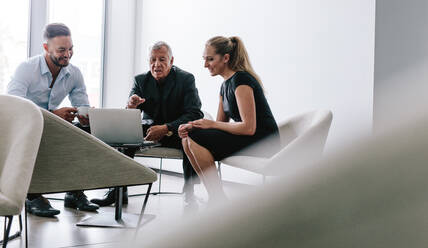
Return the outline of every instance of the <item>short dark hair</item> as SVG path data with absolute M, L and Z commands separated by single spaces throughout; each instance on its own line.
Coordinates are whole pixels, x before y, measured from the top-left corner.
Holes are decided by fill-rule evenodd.
M 69 28 L 65 25 L 61 23 L 53 23 L 46 25 L 43 35 L 44 40 L 46 41 L 55 37 L 60 36 L 71 36 L 71 33 Z

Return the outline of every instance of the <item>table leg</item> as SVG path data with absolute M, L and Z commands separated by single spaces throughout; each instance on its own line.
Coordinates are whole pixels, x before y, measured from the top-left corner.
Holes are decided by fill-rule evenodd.
M 122 219 L 122 215 L 123 193 L 123 187 L 115 187 L 116 200 L 115 203 L 115 219 L 116 221 L 120 221 Z

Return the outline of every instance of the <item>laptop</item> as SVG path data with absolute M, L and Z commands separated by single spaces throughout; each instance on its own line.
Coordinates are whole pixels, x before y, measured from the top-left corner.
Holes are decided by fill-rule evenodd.
M 143 133 L 141 121 L 141 111 L 137 109 L 121 109 L 99 108 L 90 108 L 88 112 L 91 134 L 106 143 L 112 146 L 150 146 L 157 144 L 157 143 L 150 141 L 145 141 L 143 137 Z

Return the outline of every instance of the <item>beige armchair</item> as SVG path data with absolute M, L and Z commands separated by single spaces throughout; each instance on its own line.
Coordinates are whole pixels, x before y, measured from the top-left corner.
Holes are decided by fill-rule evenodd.
M 22 98 L 6 95 L 0 95 L 0 168 L 0 215 L 5 217 L 5 227 L 3 241 L 3 247 L 6 247 L 8 240 L 19 235 L 22 230 L 22 222 L 20 217 L 20 231 L 9 237 L 13 216 L 21 213 L 30 183 L 43 129 L 43 119 L 39 108 L 31 102 Z
M 29 193 L 51 193 L 78 190 L 98 189 L 103 188 L 139 185 L 149 185 L 141 213 L 138 222 L 141 221 L 151 188 L 152 183 L 157 180 L 156 172 L 140 164 L 107 145 L 98 139 L 74 126 L 48 111 L 42 109 L 44 121 L 44 126 L 43 133 L 29 190 Z M 121 204 L 116 204 L 116 210 L 114 218 L 103 213 L 94 217 L 91 221 L 79 224 L 81 225 L 108 226 L 123 226 L 121 208 Z M 107 218 L 111 218 L 111 223 L 106 225 L 104 221 Z M 103 223 L 97 223 L 98 218 L 102 219 Z M 117 198 L 121 200 L 122 196 Z
M 163 159 L 179 159 L 179 160 L 183 159 L 183 151 L 180 149 L 164 147 L 154 147 L 150 148 L 138 150 L 134 157 L 160 158 L 159 169 L 159 177 L 158 192 L 152 193 L 155 194 L 181 194 L 181 192 L 162 192 L 161 189 L 162 169 L 162 165 Z M 203 118 L 211 120 L 213 119 L 211 115 L 207 112 L 203 110 L 202 111 L 204 115 L 204 117 Z

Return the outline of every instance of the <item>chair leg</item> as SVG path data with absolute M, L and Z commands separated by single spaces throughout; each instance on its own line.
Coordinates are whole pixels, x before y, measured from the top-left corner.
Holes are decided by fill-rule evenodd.
M 218 165 L 218 171 L 219 177 L 221 182 L 222 181 L 222 177 L 221 166 L 221 162 L 219 161 L 217 161 Z
M 161 193 L 161 189 L 162 173 L 162 166 L 163 160 L 164 159 L 160 158 L 160 162 L 159 177 L 158 191 L 159 195 Z
M 169 194 L 176 194 L 181 195 L 184 193 L 182 192 L 162 192 L 161 189 L 162 176 L 163 168 L 163 160 L 162 158 L 158 158 L 160 159 L 159 172 L 159 176 L 158 180 L 159 182 L 158 187 L 158 191 L 156 192 L 150 193 L 154 195 Z M 130 197 L 146 195 L 145 193 L 140 193 L 142 194 L 129 194 L 128 197 Z
M 182 192 L 162 192 L 161 189 L 162 178 L 163 166 L 162 168 L 163 164 L 163 158 L 160 158 L 159 175 L 159 177 L 158 192 L 151 193 L 154 195 L 167 194 L 180 194 L 180 195 L 184 193 Z
M 145 210 L 149 195 L 150 195 L 151 187 L 152 187 L 152 183 L 151 182 L 148 186 L 148 189 L 146 194 L 145 197 L 142 208 L 139 218 L 138 223 L 136 229 L 136 233 L 137 233 L 140 227 L 141 223 Z
M 7 242 L 7 240 L 8 236 L 8 235 L 6 236 L 6 232 L 7 221 L 7 217 L 5 215 L 4 217 L 4 225 L 3 229 L 4 235 L 5 236 L 7 237 L 7 238 L 2 238 L 4 239 L 0 240 L 0 244 L 3 244 L 3 242 Z
M 3 242 L 2 240 L 3 244 L 4 245 L 1 247 L 5 248 L 6 247 L 9 240 L 9 235 L 13 218 L 13 216 L 5 216 L 4 227 L 4 233 Z
M 23 226 L 22 221 L 22 215 L 20 214 L 18 218 L 19 218 L 19 223 L 20 231 L 18 232 L 22 233 Z
M 27 213 L 27 207 L 25 203 L 24 207 L 25 206 L 24 212 L 25 211 L 24 217 L 25 221 L 25 247 L 28 248 L 28 228 Z
M 10 234 L 10 229 L 12 228 L 9 228 L 9 231 L 7 235 L 7 238 L 0 241 L 0 245 L 6 243 L 11 240 L 17 238 L 21 236 L 22 232 L 22 218 L 20 214 L 19 217 L 19 225 L 20 229 L 15 234 L 11 235 Z M 4 234 L 6 234 L 6 222 L 7 218 L 5 216 L 4 230 L 5 230 Z M 8 224 L 11 225 L 12 221 L 12 219 L 11 218 Z

